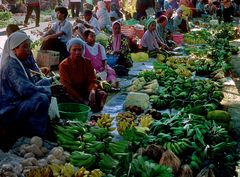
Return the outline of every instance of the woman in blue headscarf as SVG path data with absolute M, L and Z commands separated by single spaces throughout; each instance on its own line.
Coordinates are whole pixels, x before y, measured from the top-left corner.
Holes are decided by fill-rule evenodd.
M 30 53 L 30 40 L 28 36 L 23 32 L 19 32 L 12 33 L 5 43 L 1 62 L 0 71 L 0 95 L 1 99 L 0 104 L 0 126 L 7 128 L 12 127 L 16 125 L 19 131 L 17 135 L 24 135 L 31 136 L 36 135 L 41 137 L 45 137 L 48 121 L 48 110 L 50 103 L 51 91 L 50 87 L 52 79 L 43 79 L 36 83 L 32 80 L 31 75 L 29 70 L 23 63 L 28 57 Z

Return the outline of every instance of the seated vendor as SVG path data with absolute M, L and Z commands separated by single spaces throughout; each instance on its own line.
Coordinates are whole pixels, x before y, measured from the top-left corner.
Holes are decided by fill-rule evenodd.
M 41 50 L 51 50 L 60 52 L 60 59 L 68 57 L 69 54 L 66 48 L 66 43 L 71 39 L 72 35 L 72 24 L 66 19 L 68 14 L 68 12 L 66 8 L 64 7 L 56 7 L 55 12 L 56 12 L 58 21 L 57 22 L 53 24 L 52 28 L 44 34 L 43 41 L 41 48 Z
M 96 14 L 99 25 L 99 26 L 101 30 L 111 28 L 111 23 L 109 15 L 104 2 L 102 1 L 98 1 L 97 4 L 97 9 Z
M 198 16 L 205 15 L 207 14 L 205 7 L 205 3 L 204 5 L 203 0 L 199 0 L 196 6 L 196 10 L 198 14 Z
M 112 24 L 112 34 L 109 39 L 109 42 L 107 48 L 107 54 L 109 55 L 113 55 L 118 58 L 117 60 L 117 64 L 121 65 L 128 68 L 131 67 L 132 67 L 132 61 L 129 55 L 130 52 L 129 41 L 128 37 L 121 33 L 121 26 L 120 22 L 116 21 Z
M 101 111 L 103 107 L 107 98 L 107 94 L 103 91 L 98 89 L 96 82 L 96 75 L 93 67 L 90 60 L 83 57 L 84 49 L 84 43 L 81 39 L 77 38 L 73 38 L 67 43 L 67 48 L 70 54 L 70 56 L 61 62 L 59 66 L 60 81 L 63 85 L 65 89 L 69 96 L 69 100 L 82 103 L 89 105 L 92 109 L 92 111 L 96 112 Z
M 84 57 L 85 57 L 91 61 L 93 66 L 97 73 L 97 74 L 102 73 L 106 73 L 106 81 L 107 81 L 112 84 L 112 86 L 116 87 L 118 86 L 116 78 L 116 74 L 114 70 L 106 63 L 106 52 L 104 47 L 100 44 L 95 42 L 96 38 L 96 35 L 94 31 L 90 29 L 84 32 L 85 42 L 86 40 L 85 47 L 85 52 Z
M 167 45 L 162 42 L 157 35 L 156 30 L 156 22 L 153 18 L 149 18 L 146 23 L 146 27 L 147 29 L 142 38 L 141 41 L 142 48 L 149 53 L 149 57 L 155 58 L 160 51 L 160 47 L 159 44 L 160 44 L 162 49 L 167 49 Z
M 175 16 L 173 20 L 173 24 L 174 32 L 176 32 L 185 33 L 189 31 L 189 29 L 188 22 L 184 19 L 183 18 L 183 10 L 180 8 L 178 8 L 176 12 L 177 12 L 177 15 Z
M 48 134 L 46 134 L 48 122 L 48 111 L 50 103 L 51 97 L 51 91 L 50 86 L 52 82 L 52 79 L 45 78 L 35 83 L 33 81 L 29 69 L 22 63 L 29 58 L 28 57 L 31 52 L 30 47 L 30 40 L 28 36 L 23 32 L 18 31 L 11 34 L 5 43 L 1 62 L 0 71 L 0 95 L 1 99 L 0 104 L 0 130 L 3 126 L 6 130 L 5 133 L 6 141 L 12 138 L 15 138 L 23 136 L 39 136 L 44 138 Z M 4 134 L 0 135 L 1 140 L 0 145 L 5 142 L 4 139 Z
M 91 10 L 87 9 L 84 12 L 84 20 L 78 19 L 76 19 L 76 23 L 80 23 L 84 25 L 87 28 L 93 29 L 95 32 L 97 36 L 99 34 L 101 29 L 100 30 L 100 26 L 98 20 L 93 16 L 93 12 Z
M 156 32 L 158 36 L 165 45 L 167 45 L 169 50 L 175 48 L 177 45 L 171 40 L 168 39 L 171 37 L 168 37 L 172 34 L 169 34 L 166 27 L 167 27 L 167 24 L 168 20 L 166 16 L 164 15 L 162 15 L 158 18 L 157 23 Z
M 32 75 L 36 76 L 36 81 L 38 81 L 41 75 L 42 74 L 46 76 L 47 76 L 50 70 L 48 67 L 43 67 L 39 68 L 33 56 L 33 54 L 31 51 L 27 60 L 23 61 L 23 63 L 26 67 L 32 71 L 31 73 Z M 8 38 L 12 33 L 13 33 L 20 30 L 21 29 L 17 26 L 19 25 L 13 24 L 9 24 L 6 28 L 6 34 Z

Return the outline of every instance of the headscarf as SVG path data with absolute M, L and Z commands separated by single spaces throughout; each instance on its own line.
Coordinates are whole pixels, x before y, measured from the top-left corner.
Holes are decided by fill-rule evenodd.
M 98 9 L 106 8 L 105 3 L 102 1 L 98 1 L 97 3 Z
M 167 22 L 167 16 L 163 15 L 161 15 L 157 20 L 158 23 L 162 23 L 163 20 L 166 20 Z
M 118 16 L 116 12 L 114 11 L 110 11 L 109 14 L 110 19 L 111 17 L 115 17 L 113 18 L 118 19 Z
M 173 10 L 171 9 L 167 9 L 165 15 L 166 13 L 167 18 L 168 17 L 170 13 L 172 15 L 173 14 Z
M 9 58 L 10 57 L 16 59 L 22 68 L 24 72 L 28 79 L 28 76 L 22 64 L 19 60 L 15 54 L 13 49 L 14 49 L 20 45 L 22 43 L 27 40 L 30 40 L 28 36 L 27 36 L 25 32 L 21 31 L 17 31 L 17 32 L 12 33 L 8 38 L 5 43 L 4 46 L 2 57 L 1 65 L 0 69 L 4 66 Z
M 176 11 L 177 14 L 182 13 L 183 13 L 183 10 L 180 8 L 179 7 Z
M 85 42 L 79 38 L 73 38 L 69 40 L 66 45 L 67 45 L 67 49 L 70 53 L 70 49 L 72 45 L 77 44 L 75 45 L 80 45 L 82 48 L 82 54 L 83 56 L 85 51 L 84 50 L 84 46 Z
M 112 48 L 113 46 L 113 51 L 120 51 L 121 43 L 121 31 L 120 34 L 115 34 L 113 33 L 113 43 L 112 46 L 113 44 Z M 118 21 L 116 21 L 112 23 L 112 32 L 113 30 L 113 28 L 115 24 L 119 24 L 121 27 L 121 23 Z
M 150 17 L 150 18 L 147 19 L 145 24 L 145 28 L 148 29 L 151 23 L 154 22 L 156 23 L 155 19 Z

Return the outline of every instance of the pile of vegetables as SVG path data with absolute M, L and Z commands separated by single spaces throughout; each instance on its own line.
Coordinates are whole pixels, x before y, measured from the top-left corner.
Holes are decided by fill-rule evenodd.
M 206 39 L 207 39 L 209 35 L 211 35 L 209 31 L 206 29 L 198 31 L 193 31 L 189 33 L 184 34 L 184 42 L 188 44 L 194 45 L 199 44 L 206 44 Z
M 3 28 L 7 26 L 7 24 L 8 24 L 15 23 L 13 24 L 17 23 L 13 20 L 12 15 L 13 14 L 9 11 L 1 11 L 0 14 L 0 28 Z

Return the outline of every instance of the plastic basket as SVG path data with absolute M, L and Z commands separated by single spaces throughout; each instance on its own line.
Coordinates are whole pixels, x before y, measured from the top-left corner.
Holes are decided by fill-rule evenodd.
M 181 46 L 183 42 L 184 36 L 184 35 L 180 33 L 178 34 L 173 34 L 172 37 L 173 37 L 173 41 L 179 46 Z
M 136 36 L 141 39 L 143 37 L 144 33 L 144 29 L 136 29 L 135 27 Z
M 106 60 L 108 65 L 111 67 L 114 67 L 116 64 L 118 57 L 113 55 L 107 55 L 107 60 Z
M 134 31 L 136 31 L 134 27 L 135 26 L 131 26 L 123 25 L 121 27 L 121 32 L 125 35 L 130 38 L 132 38 L 136 37 L 136 32 Z
M 62 103 L 58 104 L 58 105 L 60 116 L 60 118 L 65 119 L 72 120 L 76 120 L 84 122 L 86 122 L 91 109 L 89 106 L 83 104 L 75 103 Z

